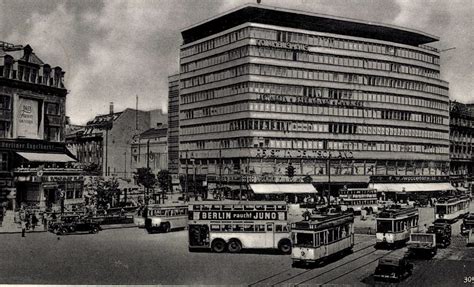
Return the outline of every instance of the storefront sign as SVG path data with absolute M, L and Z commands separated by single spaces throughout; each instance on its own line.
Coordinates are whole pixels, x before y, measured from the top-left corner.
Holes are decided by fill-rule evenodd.
M 85 177 L 81 176 L 43 176 L 42 179 L 45 182 L 57 182 L 74 181 L 83 181 Z
M 264 102 L 273 103 L 292 103 L 301 105 L 318 106 L 326 106 L 349 107 L 363 107 L 363 101 L 355 100 L 338 99 L 322 98 L 298 97 L 290 97 L 281 95 L 265 94 L 258 94 L 257 100 Z
M 38 128 L 38 116 L 39 118 L 38 109 L 39 104 L 37 100 L 28 99 L 19 97 L 19 107 L 16 120 L 17 124 L 17 136 L 19 137 L 35 139 L 39 139 Z
M 0 142 L 0 149 L 19 150 L 50 151 L 64 151 L 64 147 L 63 146 L 45 143 L 23 142 L 1 141 Z
M 257 149 L 257 153 L 256 153 L 255 157 L 260 158 L 291 158 L 314 159 L 352 159 L 354 154 L 350 151 L 338 151 L 316 150 L 293 150 L 271 149 Z
M 377 183 L 395 182 L 398 183 L 411 183 L 432 182 L 444 182 L 448 181 L 448 177 L 446 176 L 371 176 L 370 178 L 370 182 Z
M 261 46 L 272 47 L 289 49 L 296 50 L 308 51 L 308 45 L 296 43 L 283 42 L 268 40 L 258 39 L 257 42 L 257 46 Z
M 196 220 L 286 220 L 286 212 L 268 211 L 193 211 L 193 219 Z

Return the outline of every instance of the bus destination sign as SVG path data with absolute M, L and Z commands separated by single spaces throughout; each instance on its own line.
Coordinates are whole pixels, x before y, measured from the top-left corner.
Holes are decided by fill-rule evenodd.
M 193 211 L 193 219 L 196 220 L 287 220 L 286 216 L 286 212 L 270 211 Z

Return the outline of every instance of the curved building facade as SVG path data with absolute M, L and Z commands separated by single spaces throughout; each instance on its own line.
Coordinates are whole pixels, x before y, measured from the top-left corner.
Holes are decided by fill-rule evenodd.
M 238 187 L 247 182 L 300 182 L 304 180 L 323 185 L 329 181 L 333 184 L 352 186 L 376 185 L 380 189 L 386 189 L 389 183 L 405 184 L 386 191 L 412 189 L 415 182 L 421 190 L 445 189 L 441 183 L 449 182 L 449 110 L 448 83 L 440 79 L 439 51 L 425 45 L 440 40 L 429 34 L 399 27 L 257 5 L 248 5 L 182 30 L 183 41 L 180 57 L 180 144 L 181 174 L 191 174 L 199 187 L 204 180 L 211 187 L 221 184 Z

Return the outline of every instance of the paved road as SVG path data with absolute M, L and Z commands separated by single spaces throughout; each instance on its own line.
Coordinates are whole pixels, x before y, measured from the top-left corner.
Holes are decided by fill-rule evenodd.
M 21 238 L 21 234 L 0 234 L 0 283 L 33 284 L 211 284 L 218 285 L 225 284 L 286 285 L 290 283 L 313 284 L 332 284 L 371 285 L 375 283 L 371 276 L 379 258 L 391 251 L 373 249 L 375 237 L 367 235 L 357 235 L 353 254 L 315 269 L 291 268 L 291 256 L 272 253 L 215 254 L 205 252 L 189 253 L 187 247 L 187 239 L 185 231 L 149 235 L 143 229 L 128 229 L 106 230 L 96 235 L 71 235 L 59 237 L 50 233 L 27 234 L 27 238 Z M 453 239 L 453 243 L 448 249 L 440 250 L 434 260 L 416 261 L 414 275 L 401 284 L 405 286 L 461 286 L 465 276 L 474 276 L 474 247 L 468 249 L 463 238 L 456 235 Z M 459 221 L 453 228 L 453 232 L 459 232 Z M 406 249 L 398 249 L 396 253 L 403 253 Z

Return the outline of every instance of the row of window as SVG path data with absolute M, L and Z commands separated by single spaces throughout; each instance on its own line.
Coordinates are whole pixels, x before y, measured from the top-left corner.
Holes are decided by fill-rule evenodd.
M 82 198 L 83 190 L 83 182 L 59 182 L 58 185 L 58 189 L 64 190 L 66 199 L 81 198 Z
M 397 79 L 397 78 L 349 73 L 293 68 L 268 65 L 246 64 L 216 72 L 189 78 L 180 82 L 183 88 L 189 88 L 219 81 L 244 75 L 257 75 L 298 79 L 314 80 L 354 84 L 369 86 L 375 86 L 402 89 L 419 91 L 446 96 L 448 95 L 448 89 L 417 81 Z
M 282 104 L 273 104 L 257 102 L 240 102 L 227 105 L 207 107 L 198 109 L 184 110 L 182 113 L 184 119 L 189 119 L 229 114 L 248 111 L 257 111 L 277 113 L 306 114 L 310 115 L 327 116 L 352 117 L 379 119 L 399 120 L 417 122 L 433 123 L 441 125 L 447 124 L 448 119 L 438 115 L 392 110 L 384 110 L 368 108 L 364 109 L 337 107 L 313 106 Z
M 292 232 L 293 242 L 295 246 L 320 247 L 318 246 L 329 244 L 342 239 L 347 238 L 351 236 L 351 227 L 349 223 L 344 225 L 334 227 L 318 232 L 305 233 L 301 232 Z
M 289 232 L 289 228 L 287 225 L 279 224 L 275 224 L 275 226 L 272 224 L 216 224 L 210 224 L 210 230 L 216 232 L 216 231 L 223 232 L 282 232 L 286 233 Z
M 415 227 L 418 227 L 418 216 L 414 216 L 416 217 L 409 217 L 404 219 L 392 220 L 383 220 L 377 219 L 376 224 L 376 232 L 382 233 L 393 232 L 399 232 L 408 230 Z
M 61 114 L 60 105 L 59 103 L 46 102 L 45 105 L 45 113 L 48 115 L 59 115 Z M 0 109 L 4 109 L 9 110 L 11 109 L 11 96 L 7 95 L 0 95 Z
M 180 58 L 183 58 L 214 49 L 237 41 L 245 38 L 262 39 L 282 42 L 287 43 L 297 43 L 312 46 L 323 47 L 373 53 L 381 54 L 405 58 L 412 59 L 434 64 L 439 65 L 439 57 L 433 56 L 429 54 L 406 48 L 402 48 L 389 45 L 372 43 L 361 41 L 343 39 L 332 37 L 312 35 L 299 33 L 252 27 L 247 27 L 200 43 L 186 48 L 181 49 Z
M 220 54 L 181 65 L 181 72 L 184 73 L 212 66 L 230 61 L 248 56 L 252 56 L 303 62 L 360 68 L 386 71 L 420 76 L 439 79 L 440 75 L 438 71 L 412 65 L 401 64 L 395 62 L 381 61 L 365 58 L 338 56 L 329 54 L 315 53 L 284 49 L 279 49 L 268 47 L 244 46 Z
M 224 148 L 253 148 L 258 147 L 262 148 L 277 149 L 276 150 L 261 151 L 257 153 L 257 157 L 264 157 L 285 156 L 285 151 L 292 151 L 295 149 L 300 149 L 304 152 L 300 153 L 300 157 L 306 157 L 306 151 L 328 150 L 345 151 L 370 151 L 393 152 L 411 152 L 424 153 L 445 154 L 449 154 L 449 147 L 443 145 L 425 144 L 392 143 L 376 142 L 354 141 L 331 141 L 313 140 L 293 139 L 275 138 L 260 140 L 248 138 L 233 138 L 235 139 L 213 140 L 186 142 L 180 143 L 180 150 L 212 150 Z
M 444 132 L 432 131 L 423 129 L 391 127 L 387 126 L 379 126 L 337 123 L 325 123 L 317 122 L 317 123 L 298 121 L 290 121 L 263 119 L 241 119 L 227 122 L 181 127 L 182 135 L 189 135 L 219 132 L 225 132 L 239 130 L 256 130 L 271 131 L 294 132 L 323 133 L 349 134 L 370 135 L 409 137 L 437 139 L 448 139 L 448 133 Z
M 371 199 L 369 200 L 342 200 L 342 205 L 356 206 L 367 205 L 376 205 L 378 204 L 378 200 L 376 199 Z
M 37 84 L 42 84 L 57 87 L 64 88 L 63 79 L 61 74 L 57 72 L 52 73 L 47 71 L 44 71 L 42 76 L 37 69 L 26 66 L 19 65 L 17 70 L 12 69 L 12 64 L 5 64 L 4 66 L 0 66 L 0 76 L 2 77 L 14 79 L 22 81 L 29 82 Z
M 389 94 L 385 94 L 355 90 L 333 89 L 317 87 L 289 85 L 249 82 L 243 83 L 235 84 L 220 88 L 187 94 L 181 96 L 181 103 L 186 104 L 219 98 L 227 97 L 239 94 L 248 93 L 256 93 L 264 95 L 269 98 L 273 97 L 275 102 L 304 102 L 301 97 L 308 98 L 320 98 L 318 97 L 341 99 L 349 99 L 363 101 L 368 101 L 416 106 L 447 111 L 448 107 L 448 103 L 440 101 L 413 97 Z M 283 96 L 279 98 L 274 96 Z M 272 99 L 268 99 L 270 102 Z
M 62 141 L 61 140 L 61 129 L 60 127 L 50 126 L 45 126 L 44 130 L 45 132 L 45 139 L 49 141 L 56 142 Z M 8 121 L 0 121 L 0 138 L 10 138 L 11 136 L 11 123 Z

